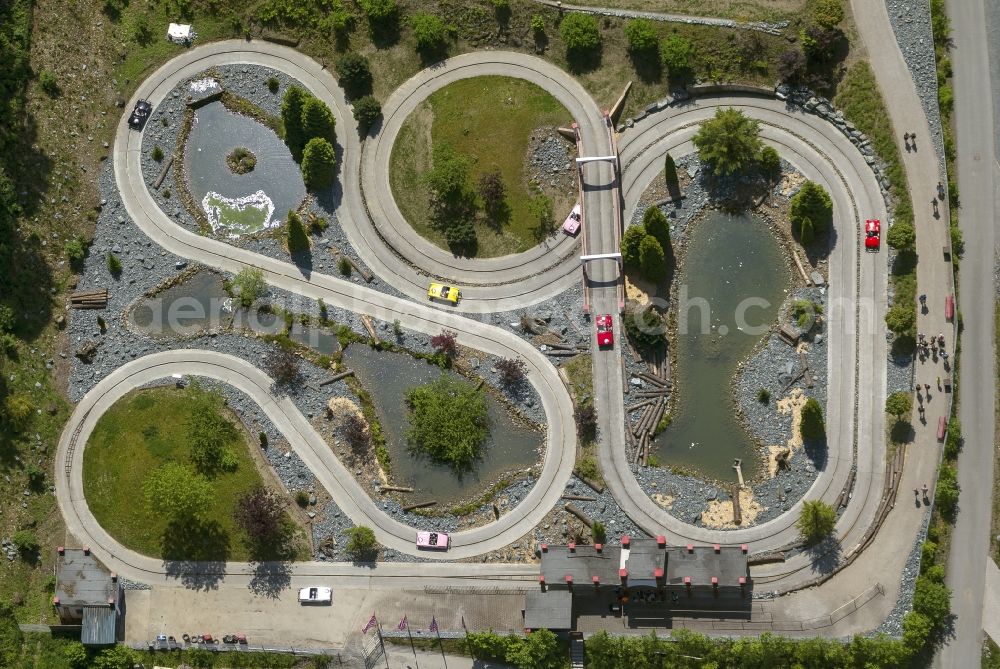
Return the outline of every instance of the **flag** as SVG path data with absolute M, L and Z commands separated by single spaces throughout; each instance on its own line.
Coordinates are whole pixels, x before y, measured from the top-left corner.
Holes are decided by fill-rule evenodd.
M 407 621 L 407 617 L 405 614 L 404 616 L 399 623 L 397 627 L 398 630 L 401 631 L 407 630 L 408 625 Z
M 371 617 L 363 628 L 361 633 L 365 634 L 373 627 L 378 625 L 374 611 Z
M 432 621 L 429 627 L 429 631 L 434 632 L 438 632 L 439 630 L 438 625 L 436 621 L 436 618 L 432 616 Z

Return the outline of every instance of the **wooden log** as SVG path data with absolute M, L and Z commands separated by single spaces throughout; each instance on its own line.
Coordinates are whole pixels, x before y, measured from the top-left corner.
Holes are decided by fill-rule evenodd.
M 626 413 L 629 413 L 633 411 L 648 405 L 654 402 L 654 399 L 648 399 L 626 407 L 625 408 Z
M 159 189 L 173 163 L 174 159 L 174 155 L 172 153 L 168 158 L 164 164 L 162 169 L 153 186 L 155 190 Z
M 650 373 L 643 372 L 639 372 L 636 376 L 656 386 L 660 387 L 664 387 L 668 384 L 666 382 Z
M 741 508 L 739 498 L 739 486 L 734 486 L 732 494 L 734 513 L 734 525 L 742 525 Z
M 370 283 L 374 278 L 373 273 L 356 262 L 349 255 L 341 254 L 347 259 L 353 270 L 358 272 L 367 283 Z
M 320 386 L 325 386 L 333 383 L 349 376 L 355 375 L 353 370 L 347 370 L 342 372 L 341 372 L 334 375 L 329 378 L 324 380 L 319 383 Z
M 654 437 L 657 428 L 666 410 L 666 401 L 661 399 L 658 404 L 652 420 L 648 429 L 651 437 Z
M 593 524 L 593 520 L 585 513 L 580 509 L 571 503 L 565 503 L 564 509 L 575 516 L 583 522 L 586 526 L 591 527 Z
M 597 498 L 592 496 L 579 495 L 571 494 L 563 494 L 561 499 L 580 501 L 592 502 L 597 500 Z
M 106 298 L 108 293 L 106 288 L 101 289 L 92 289 L 77 291 L 71 294 L 70 299 L 82 299 L 92 297 L 99 297 Z
M 554 350 L 550 348 L 544 352 L 546 355 L 558 357 L 575 357 L 579 353 L 574 350 Z
M 380 343 L 378 336 L 372 321 L 371 317 L 362 314 L 361 319 L 373 342 L 377 345 Z
M 402 507 L 402 512 L 408 512 L 415 509 L 424 508 L 436 505 L 438 501 L 434 500 L 434 501 L 425 502 L 406 506 Z
M 644 427 L 648 418 L 655 409 L 655 406 L 649 405 L 641 415 L 639 420 L 632 429 L 634 435 L 638 438 L 644 431 Z
M 584 477 L 577 473 L 576 477 L 589 487 L 596 493 L 599 495 L 603 493 L 605 489 L 604 485 L 601 484 Z
M 549 343 L 548 346 L 555 349 L 576 352 L 576 346 L 562 343 Z
M 402 492 L 411 493 L 415 490 L 411 487 L 389 485 L 382 485 L 379 490 L 384 493 L 387 492 Z
M 782 562 L 785 562 L 785 554 L 781 551 L 775 551 L 753 555 L 748 558 L 748 566 L 757 566 Z

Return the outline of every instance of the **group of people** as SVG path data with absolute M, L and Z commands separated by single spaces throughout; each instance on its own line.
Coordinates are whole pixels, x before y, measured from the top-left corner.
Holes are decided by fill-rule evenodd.
M 916 133 L 905 132 L 904 135 L 904 139 L 905 147 L 908 152 L 917 150 L 916 141 Z
M 917 333 L 917 341 L 918 353 L 923 361 L 929 354 L 933 355 L 935 359 L 939 353 L 945 362 L 948 358 L 948 354 L 945 348 L 945 339 L 943 333 L 939 333 L 936 337 L 931 337 L 929 341 L 923 333 Z
M 928 486 L 925 482 L 922 486 L 923 499 L 925 502 L 928 501 L 928 496 L 929 490 Z M 915 499 L 920 497 L 921 489 L 914 488 Z

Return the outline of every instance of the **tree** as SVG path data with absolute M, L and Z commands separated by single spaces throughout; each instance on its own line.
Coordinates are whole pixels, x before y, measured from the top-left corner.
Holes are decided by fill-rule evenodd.
M 344 90 L 349 99 L 362 96 L 371 92 L 372 82 L 372 76 L 368 59 L 356 51 L 350 51 L 338 59 L 335 67 L 338 77 L 338 82 Z
M 327 105 L 317 98 L 310 95 L 305 100 L 302 110 L 302 140 L 307 147 L 309 141 L 314 138 L 321 138 L 332 144 L 336 142 L 335 123 L 335 118 Z
M 639 225 L 633 225 L 628 227 L 622 237 L 620 244 L 623 263 L 628 267 L 638 267 L 640 262 L 640 245 L 647 235 L 645 228 Z
M 327 139 L 319 137 L 314 137 L 308 141 L 304 149 L 302 157 L 301 168 L 305 185 L 311 191 L 319 190 L 330 186 L 334 179 L 336 163 L 336 155 L 333 147 Z
M 820 500 L 808 500 L 803 503 L 802 510 L 796 524 L 804 540 L 809 544 L 813 544 L 823 539 L 833 531 L 836 521 L 836 512 L 832 506 Z
M 657 48 L 658 38 L 656 28 L 652 20 L 639 18 L 631 20 L 626 24 L 625 33 L 628 43 L 628 49 L 635 55 L 646 55 Z
M 481 175 L 478 182 L 478 193 L 483 201 L 487 211 L 494 212 L 498 211 L 505 201 L 506 193 L 506 189 L 501 172 L 497 169 L 494 169 Z
M 937 483 L 935 489 L 935 501 L 938 508 L 945 516 L 950 517 L 954 512 L 957 505 L 960 489 L 957 482 L 957 473 L 955 467 L 950 464 L 943 464 L 940 469 Z
M 659 281 L 663 279 L 666 273 L 666 264 L 663 249 L 659 242 L 652 235 L 646 235 L 640 244 L 640 273 L 647 279 L 651 281 Z
M 277 347 L 268 352 L 263 361 L 264 368 L 279 386 L 289 386 L 298 382 L 301 377 L 300 364 L 298 356 L 283 348 Z
M 909 220 L 897 220 L 889 229 L 886 236 L 886 243 L 892 248 L 898 251 L 910 251 L 914 250 L 916 237 L 914 225 Z
M 748 117 L 739 109 L 718 109 L 713 119 L 703 122 L 693 139 L 701 160 L 711 166 L 716 173 L 723 175 L 731 175 L 745 172 L 754 164 L 762 146 L 759 136 L 759 122 Z
M 808 440 L 819 440 L 824 438 L 825 434 L 825 427 L 822 407 L 815 398 L 809 397 L 801 410 L 800 434 L 803 439 Z
M 434 146 L 432 168 L 427 172 L 424 178 L 430 189 L 430 201 L 434 223 L 443 231 L 449 244 L 460 247 L 466 247 L 475 243 L 476 236 L 471 217 L 474 210 L 475 194 L 469 185 L 469 161 L 466 157 L 458 154 L 447 142 Z
M 285 142 L 296 160 L 300 159 L 302 149 L 306 141 L 302 122 L 304 106 L 309 94 L 298 86 L 290 86 L 284 94 L 281 109 L 281 114 L 285 135 Z
M 165 515 L 173 522 L 187 522 L 204 514 L 212 504 L 215 492 L 208 480 L 186 464 L 172 462 L 163 465 L 153 471 L 147 476 L 144 486 L 146 502 L 154 511 Z
M 806 73 L 807 67 L 807 63 L 805 55 L 800 48 L 792 47 L 782 53 L 778 60 L 778 73 L 783 81 L 793 85 L 799 83 Z
M 23 529 L 14 533 L 11 538 L 12 542 L 17 549 L 20 556 L 23 560 L 29 561 L 33 561 L 40 549 L 40 545 L 36 535 L 31 529 Z
M 410 412 L 410 426 L 407 432 L 407 438 L 412 448 L 429 456 L 432 460 L 448 464 L 457 470 L 467 470 L 479 456 L 483 443 L 489 433 L 489 421 L 484 392 L 459 378 L 443 374 L 435 380 L 406 392 L 406 402 Z
M 912 305 L 896 303 L 886 314 L 885 319 L 887 327 L 893 332 L 897 334 L 902 334 L 907 332 L 914 327 L 916 319 L 915 307 Z
M 759 158 L 760 166 L 762 171 L 768 178 L 773 179 L 780 175 L 781 171 L 781 166 L 780 157 L 777 151 L 772 146 L 764 146 L 761 150 Z
M 828 230 L 832 223 L 832 201 L 826 190 L 820 185 L 811 181 L 806 181 L 797 193 L 792 197 L 790 202 L 789 217 L 794 231 L 800 229 L 801 224 L 804 219 L 810 219 L 818 233 L 823 234 Z
M 284 500 L 262 486 L 258 486 L 251 489 L 238 498 L 233 514 L 234 521 L 247 535 L 250 541 L 257 546 L 269 546 L 281 539 L 284 533 L 285 504 Z
M 945 458 L 949 460 L 953 460 L 958 456 L 963 444 L 963 440 L 960 422 L 956 416 L 952 416 L 948 421 L 944 453 Z
M 685 38 L 678 35 L 671 35 L 661 40 L 659 48 L 661 61 L 666 68 L 670 77 L 675 78 L 683 78 L 691 69 L 691 58 L 693 54 L 692 44 Z
M 245 308 L 249 308 L 253 303 L 266 289 L 266 284 L 262 270 L 256 267 L 246 266 L 236 275 L 233 281 L 233 287 L 238 290 L 238 298 L 241 305 Z
M 89 662 L 89 655 L 85 646 L 80 641 L 74 641 L 63 647 L 64 656 L 71 669 L 87 669 Z
M 197 469 L 203 473 L 209 473 L 217 469 L 222 463 L 228 444 L 238 438 L 236 427 L 222 414 L 224 401 L 220 395 L 204 390 L 195 382 L 186 391 L 190 404 L 185 422 L 186 435 L 191 447 L 191 457 Z
M 507 638 L 504 659 L 518 669 L 558 669 L 564 665 L 564 657 L 557 636 L 546 628 L 532 631 L 528 636 L 523 638 L 511 635 Z
M 667 152 L 665 159 L 665 167 L 664 171 L 665 185 L 672 196 L 676 196 L 680 192 L 678 175 L 675 162 L 671 155 Z
M 925 615 L 916 611 L 910 611 L 904 616 L 902 624 L 903 634 L 902 638 L 905 645 L 914 649 L 918 649 L 922 647 L 933 630 L 934 625 L 929 618 Z
M 371 528 L 364 526 L 357 526 L 347 530 L 349 540 L 346 548 L 347 552 L 357 559 L 371 556 L 376 551 L 378 544 L 374 532 Z
M 950 612 L 950 590 L 943 584 L 933 581 L 925 576 L 917 577 L 913 600 L 913 610 L 928 617 L 934 627 L 941 627 L 945 622 Z
M 355 118 L 358 123 L 359 130 L 362 134 L 366 134 L 380 116 L 382 111 L 379 101 L 374 97 L 369 94 L 355 101 L 352 108 L 353 113 Z
M 426 12 L 416 12 L 410 18 L 410 24 L 416 43 L 416 51 L 425 59 L 431 59 L 442 55 L 446 50 L 448 38 L 448 31 L 443 21 L 436 15 Z
M 431 342 L 432 347 L 438 352 L 443 354 L 449 358 L 454 357 L 457 353 L 457 337 L 455 332 L 444 330 L 440 333 L 432 337 Z
M 132 669 L 135 659 L 131 650 L 126 646 L 120 644 L 103 650 L 94 658 L 93 669 Z
M 310 246 L 308 236 L 300 216 L 295 211 L 291 210 L 288 213 L 286 236 L 286 242 L 290 254 L 295 255 L 309 252 Z
M 660 245 L 664 255 L 668 255 L 671 248 L 670 231 L 668 219 L 659 207 L 655 206 L 651 206 L 645 212 L 643 218 L 643 227 L 648 236 L 652 236 Z
M 524 380 L 526 372 L 526 366 L 522 359 L 514 358 L 503 358 L 495 365 L 499 373 L 501 382 L 506 386 L 513 386 Z
M 589 52 L 593 52 L 601 47 L 601 35 L 596 18 L 588 14 L 578 13 L 570 13 L 561 20 L 559 30 L 567 52 L 567 56 L 571 58 L 585 55 Z
M 909 392 L 899 391 L 893 393 L 887 397 L 885 408 L 886 412 L 895 416 L 898 422 L 911 412 L 912 408 L 912 400 Z
M 825 28 L 833 28 L 844 19 L 844 10 L 842 4 L 842 0 L 815 0 L 812 7 L 811 14 L 812 20 L 817 24 Z
M 396 19 L 399 10 L 397 5 L 396 0 L 359 0 L 359 4 L 371 28 L 376 29 L 382 27 Z

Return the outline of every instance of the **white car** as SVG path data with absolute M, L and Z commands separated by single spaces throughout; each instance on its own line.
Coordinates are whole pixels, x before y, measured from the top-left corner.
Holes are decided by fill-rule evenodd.
M 302 604 L 332 604 L 332 589 L 328 587 L 307 587 L 299 590 L 299 602 Z

